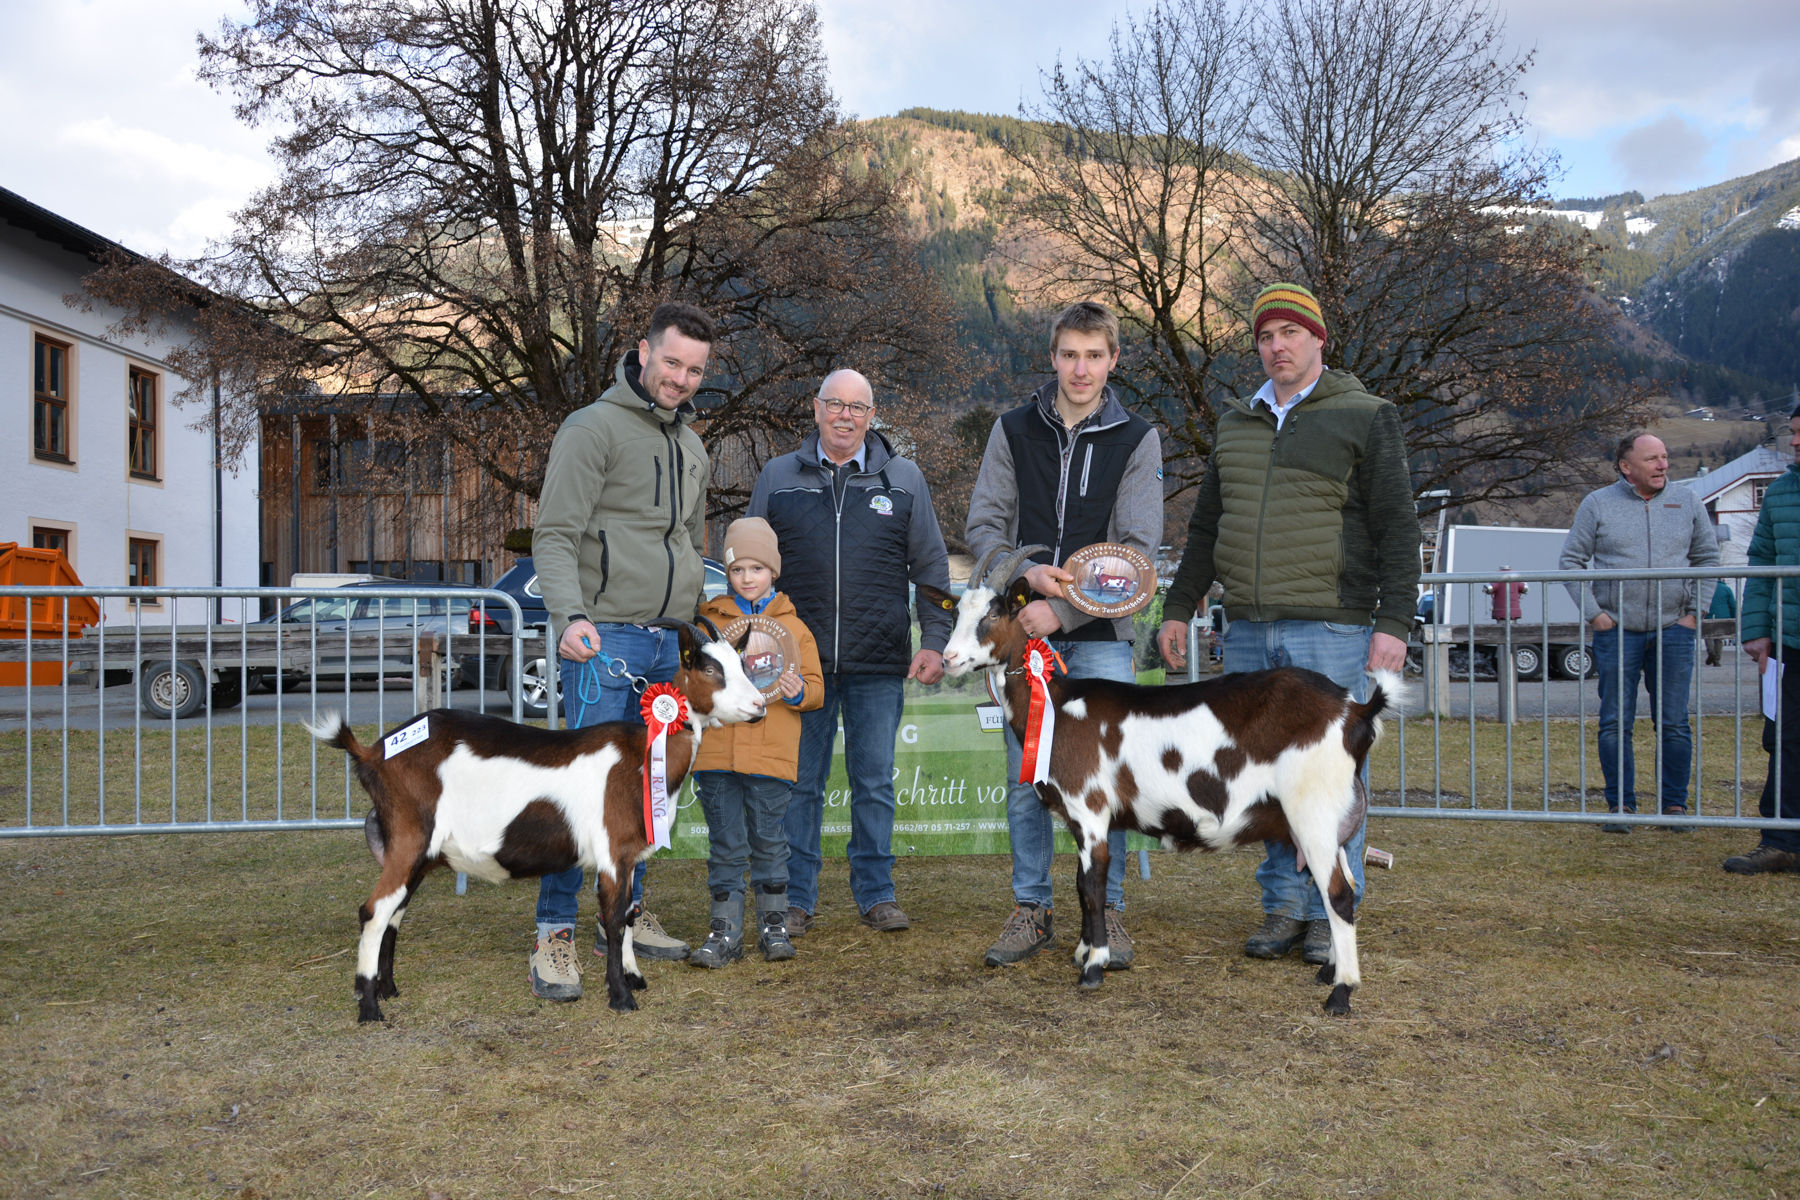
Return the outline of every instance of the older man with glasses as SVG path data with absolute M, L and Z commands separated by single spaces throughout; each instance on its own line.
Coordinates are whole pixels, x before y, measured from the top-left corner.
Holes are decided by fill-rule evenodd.
M 782 585 L 817 642 L 826 685 L 823 705 L 802 717 L 799 771 L 785 821 L 790 845 L 788 933 L 795 938 L 810 929 L 817 907 L 825 793 L 837 729 L 842 718 L 850 796 L 849 885 L 864 925 L 885 932 L 905 930 L 911 922 L 895 900 L 891 842 L 896 803 L 892 777 L 906 679 L 934 685 L 943 676 L 941 653 L 952 627 L 952 615 L 928 605 L 917 605 L 921 647 L 913 651 L 907 606 L 911 582 L 948 588 L 947 552 L 922 473 L 871 426 L 876 407 L 870 383 L 858 372 L 843 368 L 826 376 L 813 403 L 817 430 L 797 450 L 769 461 L 758 478 L 745 515 L 765 518 L 776 532 L 783 563 Z

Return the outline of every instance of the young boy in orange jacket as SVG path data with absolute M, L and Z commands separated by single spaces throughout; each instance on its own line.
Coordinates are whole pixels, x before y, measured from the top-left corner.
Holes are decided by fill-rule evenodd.
M 731 591 L 705 603 L 699 611 L 722 628 L 741 617 L 759 615 L 779 623 L 792 637 L 799 651 L 777 677 L 781 703 L 770 703 L 765 719 L 755 724 L 727 725 L 707 732 L 694 763 L 693 778 L 709 828 L 708 885 L 711 896 L 710 930 L 705 942 L 691 952 L 687 961 L 696 967 L 720 968 L 743 955 L 745 867 L 756 896 L 757 944 L 767 961 L 789 960 L 796 954 L 786 925 L 788 845 L 783 823 L 796 773 L 802 711 L 819 708 L 823 700 L 823 678 L 815 640 L 785 595 L 773 589 L 781 567 L 776 535 L 765 519 L 744 517 L 728 527 L 722 555 Z

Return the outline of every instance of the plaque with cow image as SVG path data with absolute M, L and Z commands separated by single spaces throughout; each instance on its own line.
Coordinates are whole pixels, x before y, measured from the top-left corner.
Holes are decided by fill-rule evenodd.
M 775 700 L 781 696 L 779 678 L 790 666 L 798 674 L 801 668 L 799 645 L 793 634 L 778 621 L 765 615 L 758 614 L 741 617 L 722 627 L 721 636 L 729 644 L 733 644 L 748 630 L 748 639 L 740 657 L 741 664 L 752 685 L 758 688 L 765 700 Z
M 1065 598 L 1077 610 L 1098 618 L 1117 618 L 1131 616 L 1148 606 L 1155 595 L 1158 583 L 1153 565 L 1143 553 L 1132 547 L 1118 543 L 1099 543 L 1077 550 L 1063 566 L 1075 579 L 1063 585 Z

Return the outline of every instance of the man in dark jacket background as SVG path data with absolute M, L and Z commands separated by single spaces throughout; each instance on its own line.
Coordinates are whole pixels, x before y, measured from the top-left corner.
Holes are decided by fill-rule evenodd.
M 1252 334 L 1268 380 L 1250 401 L 1231 399 L 1218 420 L 1212 457 L 1192 515 L 1182 562 L 1166 597 L 1159 646 L 1171 668 L 1186 667 L 1186 625 L 1215 578 L 1222 583 L 1228 624 L 1222 647 L 1228 673 L 1291 665 L 1316 670 L 1364 700 L 1371 668 L 1401 672 L 1417 597 L 1420 535 L 1399 411 L 1391 402 L 1367 394 L 1353 374 L 1323 367 L 1327 334 L 1318 300 L 1303 286 L 1280 282 L 1263 289 L 1252 308 Z M 1265 860 L 1257 869 L 1266 921 L 1244 946 L 1250 957 L 1281 958 L 1302 939 L 1306 962 L 1328 962 L 1331 939 L 1323 899 L 1287 843 L 1265 842 Z M 1345 847 L 1358 900 L 1363 892 L 1364 826 L 1360 825 Z
M 1063 310 L 1051 324 L 1050 349 L 1055 378 L 994 423 L 970 499 L 965 538 L 978 561 L 994 549 L 1039 544 L 1050 547 L 1028 563 L 1027 580 L 1040 596 L 1020 612 L 1027 634 L 1045 639 L 1065 662 L 1069 677 L 1135 681 L 1131 618 L 1095 619 L 1077 610 L 1065 600 L 1061 585 L 1073 579 L 1061 566 L 1078 549 L 1101 542 L 1123 543 L 1153 558 L 1163 531 L 1161 439 L 1145 419 L 1128 412 L 1106 382 L 1120 355 L 1118 318 L 1098 303 L 1080 302 Z M 1007 812 L 1015 908 L 984 960 L 998 967 L 1033 956 L 1053 941 L 1051 871 L 1056 823 L 1031 785 L 1018 783 L 1023 748 L 1008 726 Z M 1124 830 L 1109 836 L 1105 913 L 1112 970 L 1130 967 L 1135 952 L 1122 920 L 1126 859 Z
M 849 882 L 863 924 L 880 931 L 906 930 L 910 920 L 895 900 L 891 843 L 896 804 L 892 768 L 907 679 L 935 685 L 943 676 L 941 653 L 953 626 L 953 615 L 929 605 L 917 604 L 922 645 L 913 652 L 908 609 L 909 582 L 948 588 L 947 552 L 923 475 L 912 461 L 896 454 L 884 435 L 870 428 L 875 408 L 871 385 L 858 371 L 843 369 L 826 376 L 813 403 L 818 432 L 808 435 L 798 450 L 769 461 L 757 480 L 745 515 L 765 518 L 776 532 L 783 563 L 782 585 L 817 642 L 826 687 L 822 707 L 804 714 L 796 780 L 786 822 L 790 845 L 788 933 L 795 937 L 809 930 L 817 907 L 825 792 L 840 715 L 849 783 Z

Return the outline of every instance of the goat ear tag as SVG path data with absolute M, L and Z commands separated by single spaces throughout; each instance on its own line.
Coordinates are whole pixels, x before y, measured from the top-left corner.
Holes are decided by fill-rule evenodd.
M 429 734 L 428 730 L 429 722 L 428 718 L 422 718 L 384 738 L 384 758 L 391 758 L 414 744 L 428 740 Z
M 1149 605 L 1156 593 L 1158 582 L 1153 565 L 1147 557 L 1135 548 L 1119 543 L 1099 543 L 1078 550 L 1064 563 L 1064 569 L 1074 576 L 1074 582 L 1064 585 L 1064 597 L 1072 607 L 1090 616 L 1102 618 L 1115 618 L 1133 615 Z
M 800 663 L 798 642 L 792 633 L 776 619 L 761 614 L 739 617 L 723 628 L 722 635 L 728 643 L 735 643 L 747 630 L 749 636 L 739 658 L 746 675 L 766 700 L 773 700 L 780 696 L 779 678 L 790 666 L 798 672 Z

